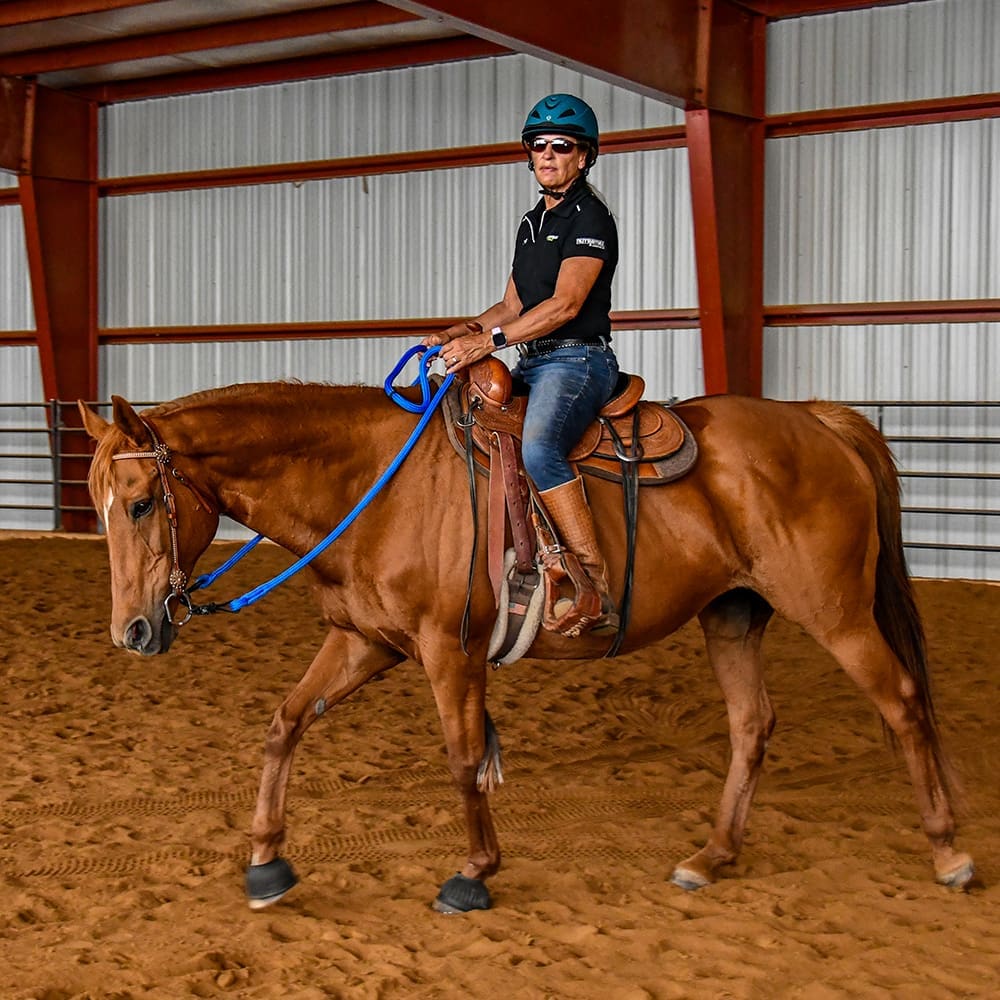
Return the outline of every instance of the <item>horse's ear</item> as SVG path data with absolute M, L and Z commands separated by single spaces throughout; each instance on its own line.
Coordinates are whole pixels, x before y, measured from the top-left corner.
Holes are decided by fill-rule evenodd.
M 138 447 L 144 447 L 151 444 L 151 440 L 148 427 L 144 424 L 130 403 L 120 396 L 112 395 L 113 413 L 114 424 Z
M 78 400 L 78 407 L 83 423 L 85 430 L 92 439 L 99 442 L 109 430 L 111 425 L 95 411 L 88 406 L 83 400 Z

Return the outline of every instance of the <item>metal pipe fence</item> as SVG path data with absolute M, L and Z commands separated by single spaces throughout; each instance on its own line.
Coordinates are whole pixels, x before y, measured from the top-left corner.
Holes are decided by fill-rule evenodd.
M 861 401 L 846 402 L 863 413 L 879 428 L 896 457 L 903 488 L 904 542 L 906 549 L 984 553 L 994 557 L 1000 553 L 1000 503 L 1000 402 L 950 401 Z M 48 511 L 50 530 L 62 530 L 68 514 L 97 515 L 90 502 L 78 503 L 86 479 L 64 476 L 65 467 L 90 458 L 90 446 L 84 430 L 76 424 L 76 403 L 54 400 L 43 403 L 0 403 L 0 527 L 38 527 L 40 522 L 26 523 L 29 516 Z M 975 541 L 949 539 L 948 525 L 959 521 L 977 526 Z M 936 518 L 930 529 L 921 528 L 921 519 Z M 110 411 L 111 403 L 94 403 L 98 411 Z M 137 408 L 157 405 L 151 402 L 138 402 Z

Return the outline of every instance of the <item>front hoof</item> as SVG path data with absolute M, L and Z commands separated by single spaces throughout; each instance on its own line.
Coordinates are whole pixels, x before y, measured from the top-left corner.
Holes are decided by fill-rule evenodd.
M 297 884 L 298 880 L 291 866 L 280 856 L 265 864 L 248 866 L 245 883 L 250 909 L 260 910 L 278 901 Z
M 975 877 L 975 868 L 971 857 L 965 854 L 959 865 L 951 871 L 944 873 L 940 873 L 935 877 L 939 883 L 953 889 L 963 890 L 969 887 Z
M 694 891 L 705 887 L 712 884 L 712 880 L 702 874 L 691 869 L 679 866 L 673 870 L 670 881 L 675 885 L 687 891 Z
M 492 906 L 489 892 L 484 882 L 458 874 L 445 882 L 433 904 L 433 908 L 438 912 L 446 914 L 464 913 L 473 910 L 486 910 Z

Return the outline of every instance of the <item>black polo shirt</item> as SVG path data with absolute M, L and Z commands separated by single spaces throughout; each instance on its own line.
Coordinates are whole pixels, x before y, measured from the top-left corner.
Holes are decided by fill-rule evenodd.
M 552 339 L 577 339 L 603 336 L 610 338 L 611 285 L 618 260 L 618 241 L 617 228 L 611 212 L 586 183 L 582 182 L 551 210 L 546 212 L 544 198 L 522 218 L 517 234 L 512 265 L 513 280 L 525 312 L 553 295 L 560 267 L 564 259 L 583 256 L 603 260 L 602 268 L 577 317 L 533 343 L 537 345 Z

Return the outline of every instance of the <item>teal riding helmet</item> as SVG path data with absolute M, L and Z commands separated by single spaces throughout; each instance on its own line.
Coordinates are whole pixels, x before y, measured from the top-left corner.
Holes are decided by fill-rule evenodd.
M 585 141 L 590 146 L 586 165 L 588 170 L 597 159 L 599 148 L 599 130 L 596 116 L 592 108 L 580 98 L 566 94 L 552 94 L 539 101 L 529 112 L 521 132 L 522 142 L 525 146 L 532 137 L 539 134 L 555 134 L 564 135 Z

